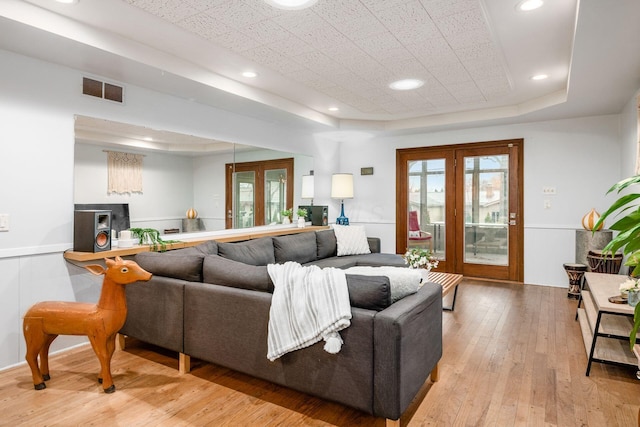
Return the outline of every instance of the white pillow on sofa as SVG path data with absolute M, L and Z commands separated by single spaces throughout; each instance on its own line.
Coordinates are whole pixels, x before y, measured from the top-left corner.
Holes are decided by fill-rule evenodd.
M 335 233 L 337 246 L 337 256 L 355 255 L 364 254 L 371 254 L 365 231 L 364 226 L 346 226 L 334 224 L 333 227 Z

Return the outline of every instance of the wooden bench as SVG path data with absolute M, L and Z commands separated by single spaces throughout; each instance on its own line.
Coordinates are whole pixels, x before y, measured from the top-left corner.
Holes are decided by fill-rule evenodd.
M 431 271 L 429 274 L 429 281 L 442 285 L 442 293 L 443 297 L 445 296 L 453 290 L 454 291 L 452 303 L 450 307 L 443 307 L 443 310 L 450 311 L 454 310 L 457 294 L 458 286 L 461 282 L 464 276 L 460 274 L 447 273 L 441 272 L 435 272 Z

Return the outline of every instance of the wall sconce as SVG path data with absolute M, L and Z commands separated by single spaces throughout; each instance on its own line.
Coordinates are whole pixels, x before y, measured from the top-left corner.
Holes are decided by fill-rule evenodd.
M 353 175 L 345 173 L 332 174 L 331 197 L 335 199 L 341 199 L 341 214 L 336 220 L 336 224 L 341 225 L 349 225 L 349 219 L 344 214 L 344 199 L 353 198 L 354 195 L 353 190 Z
M 302 199 L 311 199 L 311 205 L 313 205 L 314 191 L 314 175 L 302 175 L 301 196 Z

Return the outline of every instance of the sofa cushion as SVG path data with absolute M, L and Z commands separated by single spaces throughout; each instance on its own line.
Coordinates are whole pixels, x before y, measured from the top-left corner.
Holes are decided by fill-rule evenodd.
M 332 225 L 335 233 L 337 245 L 337 256 L 367 254 L 371 253 L 364 227 L 362 226 L 350 226 Z
M 336 256 L 337 252 L 337 245 L 335 233 L 332 229 L 327 230 L 316 231 L 317 256 L 317 259 L 322 259 Z
M 233 243 L 218 243 L 218 254 L 223 257 L 246 264 L 257 266 L 265 266 L 270 263 L 275 263 L 274 251 L 272 237 L 261 237 L 263 238 L 254 239 L 246 241 Z
M 267 271 L 267 266 L 259 266 L 249 265 L 216 255 L 209 255 L 204 258 L 203 269 L 203 282 L 244 289 L 269 292 L 273 292 L 274 287 Z
M 422 269 L 417 269 L 381 266 L 383 267 L 359 266 L 351 267 L 345 270 L 346 274 L 351 274 L 367 276 L 385 276 L 389 279 L 390 287 L 390 295 L 392 303 L 417 292 L 423 279 Z
M 206 255 L 214 254 L 218 254 L 218 244 L 217 242 L 213 240 L 209 240 L 194 247 L 193 248 L 199 252 Z
M 204 254 L 190 255 L 191 251 L 182 252 L 178 251 L 169 251 L 164 253 L 152 252 L 144 252 L 136 254 L 134 258 L 135 262 L 141 267 L 154 275 L 169 277 L 189 281 L 193 281 L 202 282 L 202 269 Z
M 316 260 L 317 254 L 316 237 L 313 232 L 304 232 L 302 233 L 273 237 L 273 243 L 275 259 L 275 263 L 284 263 L 288 261 L 294 261 L 302 264 Z
M 366 276 L 354 274 L 347 274 L 346 276 L 350 302 L 351 306 L 370 310 L 381 311 L 391 305 L 391 296 L 390 283 L 388 278 L 383 276 Z

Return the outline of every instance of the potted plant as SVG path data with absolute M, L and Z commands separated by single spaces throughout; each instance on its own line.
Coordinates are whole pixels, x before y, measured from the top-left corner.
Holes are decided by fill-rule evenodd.
M 610 254 L 613 256 L 618 250 L 622 249 L 623 253 L 627 258 L 624 265 L 634 267 L 630 274 L 637 277 L 640 273 L 640 207 L 636 201 L 640 198 L 640 193 L 628 193 L 618 198 L 602 215 L 594 225 L 593 230 L 597 230 L 604 222 L 606 218 L 615 213 L 620 218 L 612 225 L 609 228 L 619 233 L 603 248 L 603 255 Z M 640 183 L 640 175 L 636 175 L 625 179 L 613 185 L 607 192 L 607 194 L 614 192 L 619 193 L 626 189 Z M 636 304 L 634 311 L 634 324 L 629 337 L 631 351 L 636 343 L 636 337 L 637 333 L 640 328 L 640 304 Z
M 292 209 L 286 209 L 281 211 L 282 219 L 283 224 L 288 224 L 292 222 L 292 220 L 293 214 Z
M 307 209 L 301 208 L 299 208 L 296 213 L 297 213 L 298 219 L 298 227 L 300 228 L 304 228 L 307 214 Z
M 405 263 L 409 265 L 411 269 L 412 268 L 422 268 L 428 271 L 438 266 L 438 260 L 430 250 L 421 248 L 414 248 L 412 249 L 408 249 L 406 253 L 403 256 Z

